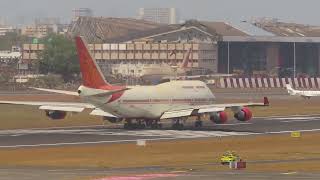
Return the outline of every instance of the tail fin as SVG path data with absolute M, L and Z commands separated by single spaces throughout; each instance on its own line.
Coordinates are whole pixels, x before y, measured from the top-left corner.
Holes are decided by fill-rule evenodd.
M 109 86 L 111 87 L 111 85 L 107 83 L 100 69 L 95 60 L 91 55 L 91 54 L 88 49 L 87 46 L 82 37 L 78 36 L 75 38 L 76 42 L 76 47 L 77 49 L 81 72 L 82 75 L 83 85 L 87 87 L 92 88 L 98 89 L 102 87 Z
M 189 61 L 191 52 L 192 49 L 190 48 L 187 53 L 186 56 L 185 56 L 181 66 L 181 68 L 187 68 L 188 66 Z
M 264 97 L 264 104 L 265 106 L 269 106 L 270 104 L 268 97 Z
M 286 84 L 286 88 L 289 94 L 291 95 L 295 95 L 295 91 L 291 86 L 290 84 Z
M 293 90 L 290 84 L 286 84 L 286 89 L 289 90 Z

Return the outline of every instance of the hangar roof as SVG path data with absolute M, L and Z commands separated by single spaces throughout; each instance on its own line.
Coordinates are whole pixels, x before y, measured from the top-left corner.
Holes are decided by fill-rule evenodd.
M 271 21 L 265 20 L 259 20 L 252 23 L 252 24 L 259 28 L 272 33 L 278 36 L 293 37 L 320 37 L 320 27 L 318 26 L 300 24 L 294 23 L 280 22 L 276 20 Z

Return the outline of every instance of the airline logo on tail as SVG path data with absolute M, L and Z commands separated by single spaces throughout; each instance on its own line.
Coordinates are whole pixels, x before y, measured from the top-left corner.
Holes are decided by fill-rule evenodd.
M 83 86 L 87 87 L 88 88 L 102 90 L 108 90 L 105 92 L 99 93 L 94 96 L 96 96 L 100 95 L 101 96 L 111 96 L 108 102 L 109 103 L 114 101 L 120 98 L 124 92 L 125 91 L 129 89 L 121 86 L 114 86 L 110 84 L 105 80 L 104 76 L 101 71 L 95 60 L 92 56 L 87 47 L 85 42 L 82 37 L 79 36 L 75 38 L 78 55 L 80 65 L 81 75 L 82 73 Z
M 108 86 L 108 87 L 112 87 L 111 85 L 107 83 L 99 68 L 97 64 L 92 57 L 82 37 L 76 37 L 76 43 L 80 66 L 81 72 L 82 73 L 83 85 L 90 88 L 100 89 L 100 88 Z

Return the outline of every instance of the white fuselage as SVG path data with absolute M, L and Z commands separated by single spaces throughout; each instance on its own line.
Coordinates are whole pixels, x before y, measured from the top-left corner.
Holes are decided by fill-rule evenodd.
M 320 96 L 320 91 L 305 91 L 295 90 L 290 87 L 291 88 L 287 88 L 289 94 L 292 95 L 296 95 L 304 97 L 309 97 Z
M 173 81 L 153 86 L 136 86 L 124 91 L 122 95 L 112 102 L 108 102 L 112 96 L 103 97 L 93 96 L 89 96 L 87 95 L 98 93 L 102 90 L 89 89 L 84 87 L 80 87 L 82 94 L 81 96 L 85 102 L 90 103 L 103 110 L 122 118 L 131 118 L 154 119 L 159 119 L 164 112 L 177 110 L 186 109 L 196 105 L 206 105 L 213 104 L 215 99 L 214 95 L 204 82 L 198 81 Z

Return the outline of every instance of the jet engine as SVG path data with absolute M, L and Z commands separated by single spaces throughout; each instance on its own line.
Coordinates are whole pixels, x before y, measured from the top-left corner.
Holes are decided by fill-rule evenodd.
M 214 113 L 210 115 L 210 120 L 215 123 L 218 124 L 222 124 L 226 123 L 228 119 L 227 114 L 227 113 L 223 111 L 221 112 Z
M 109 121 L 111 123 L 118 123 L 122 121 L 124 119 L 120 118 L 107 117 L 103 117 L 103 120 Z
M 242 121 L 249 121 L 252 117 L 253 114 L 252 113 L 250 109 L 245 107 L 246 108 L 243 108 L 238 112 L 234 114 L 234 116 L 237 120 Z
M 53 120 L 60 120 L 65 118 L 67 114 L 66 112 L 62 111 L 51 110 L 47 110 L 46 112 L 46 116 Z

